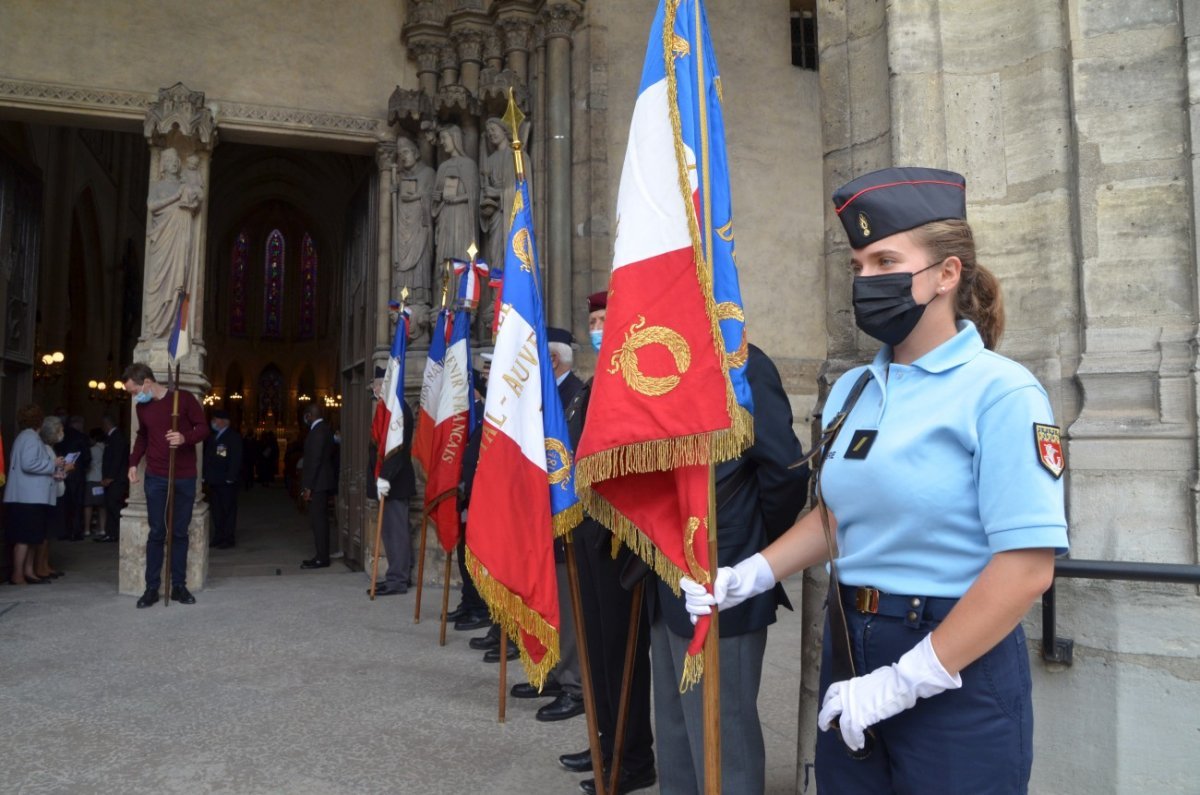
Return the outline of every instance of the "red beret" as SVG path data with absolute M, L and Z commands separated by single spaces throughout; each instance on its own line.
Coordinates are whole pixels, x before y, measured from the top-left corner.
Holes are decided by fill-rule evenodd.
M 599 291 L 588 296 L 588 302 L 589 312 L 597 311 L 602 309 L 606 309 L 607 305 L 607 291 Z

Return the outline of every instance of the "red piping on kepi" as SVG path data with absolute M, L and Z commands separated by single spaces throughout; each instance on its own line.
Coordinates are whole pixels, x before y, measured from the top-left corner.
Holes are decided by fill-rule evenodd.
M 858 192 L 851 197 L 839 207 L 835 209 L 835 212 L 840 215 L 844 209 L 864 194 L 875 190 L 905 185 L 930 184 L 945 185 L 955 187 L 965 191 L 965 185 L 954 182 L 937 180 L 915 180 L 889 183 L 868 187 Z

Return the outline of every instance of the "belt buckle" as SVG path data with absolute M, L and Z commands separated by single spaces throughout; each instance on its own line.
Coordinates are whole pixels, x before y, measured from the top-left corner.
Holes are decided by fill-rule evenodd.
M 858 611 L 863 613 L 874 614 L 878 613 L 878 608 L 880 592 L 878 589 L 870 587 L 860 587 L 856 589 L 855 600 L 855 604 Z

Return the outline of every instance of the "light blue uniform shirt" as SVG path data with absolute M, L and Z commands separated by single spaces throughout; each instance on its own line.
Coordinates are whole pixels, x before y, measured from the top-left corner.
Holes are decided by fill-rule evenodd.
M 1055 548 L 1060 555 L 1068 547 L 1062 482 L 1040 462 L 1034 424 L 1055 425 L 1046 393 L 1031 373 L 1017 363 L 986 349 L 973 323 L 960 320 L 957 335 L 910 365 L 892 364 L 890 347 L 885 346 L 869 367 L 873 373 L 825 461 L 821 482 L 823 496 L 838 524 L 839 572 L 842 584 L 875 587 L 887 593 L 944 597 L 962 597 L 995 552 L 1027 548 Z M 864 367 L 845 373 L 832 388 L 824 410 L 827 422 L 840 410 Z M 845 457 L 857 431 L 876 431 L 864 458 Z

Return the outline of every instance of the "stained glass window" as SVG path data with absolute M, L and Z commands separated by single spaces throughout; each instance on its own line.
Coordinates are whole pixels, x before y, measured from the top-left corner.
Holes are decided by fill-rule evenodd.
M 245 336 L 247 332 L 247 322 L 246 303 L 249 253 L 246 234 L 243 232 L 238 235 L 233 245 L 231 261 L 231 294 L 229 332 L 231 336 Z
M 298 338 L 305 339 L 316 337 L 316 300 L 318 255 L 311 235 L 305 233 L 302 241 L 300 266 L 301 296 L 299 331 Z
M 285 260 L 285 239 L 279 229 L 275 229 L 268 236 L 265 249 L 264 284 L 264 315 L 262 337 L 282 338 L 283 333 L 283 300 Z

